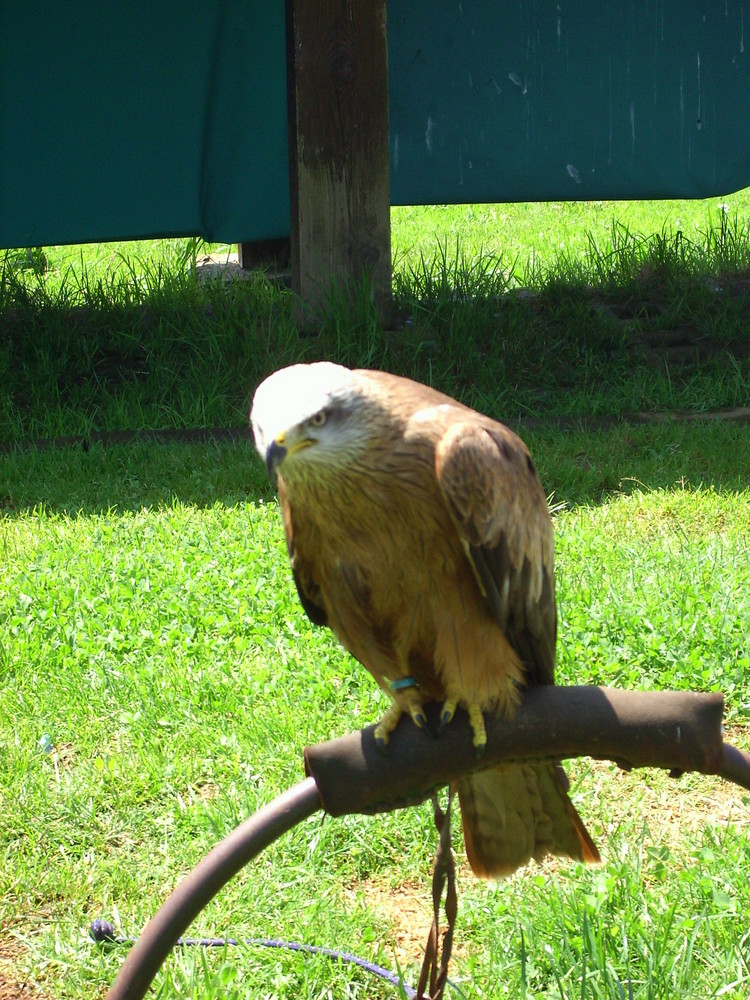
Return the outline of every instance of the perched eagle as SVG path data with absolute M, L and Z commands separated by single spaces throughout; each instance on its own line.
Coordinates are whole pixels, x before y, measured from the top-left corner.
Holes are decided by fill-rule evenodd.
M 468 710 L 478 754 L 486 743 L 483 712 L 514 713 L 524 684 L 554 684 L 556 628 L 552 526 L 547 503 L 525 445 L 510 429 L 424 385 L 380 371 L 355 370 L 326 362 L 284 368 L 267 378 L 256 391 L 250 416 L 257 448 L 277 486 L 293 575 L 304 610 L 315 624 L 329 627 L 393 700 L 374 733 L 383 746 L 404 711 L 424 728 L 423 703 L 442 701 L 441 725 L 449 723 L 458 705 Z M 475 772 L 458 783 L 467 855 L 476 875 L 494 878 L 549 853 L 598 862 L 599 854 L 568 797 L 564 772 L 555 762 L 504 765 Z

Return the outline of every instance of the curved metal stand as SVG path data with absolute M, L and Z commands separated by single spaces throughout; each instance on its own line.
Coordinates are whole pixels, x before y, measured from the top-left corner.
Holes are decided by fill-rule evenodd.
M 690 770 L 719 776 L 750 789 L 750 754 L 722 742 L 723 697 L 717 693 L 621 691 L 603 688 L 542 686 L 528 689 L 514 719 L 487 716 L 488 750 L 477 762 L 468 716 L 461 710 L 439 740 L 431 741 L 425 753 L 425 733 L 404 717 L 392 735 L 386 756 L 376 748 L 374 726 L 305 750 L 306 778 L 241 824 L 217 846 L 188 874 L 158 910 L 129 954 L 106 1000 L 142 1000 L 160 966 L 190 923 L 226 882 L 270 843 L 322 807 L 332 816 L 384 811 L 423 801 L 432 791 L 473 770 L 503 760 L 512 760 L 588 756 L 616 761 L 621 767 L 662 767 L 675 777 Z M 431 723 L 437 728 L 440 705 L 424 706 Z
M 159 969 L 179 938 L 204 906 L 214 897 L 221 887 L 254 857 L 280 836 L 322 807 L 315 780 L 307 778 L 284 793 L 241 824 L 206 856 L 173 891 L 148 924 L 129 954 L 107 996 L 107 1000 L 141 1000 Z

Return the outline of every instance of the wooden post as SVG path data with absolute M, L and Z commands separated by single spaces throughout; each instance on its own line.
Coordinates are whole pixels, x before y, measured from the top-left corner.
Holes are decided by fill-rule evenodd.
M 287 62 L 290 171 L 292 288 L 301 299 L 298 320 L 313 322 L 332 283 L 346 288 L 368 276 L 382 323 L 388 323 L 391 300 L 390 205 L 386 0 L 287 0 Z
M 237 244 L 239 266 L 244 270 L 264 270 L 271 269 L 274 274 L 290 270 L 290 242 L 288 238 L 278 238 Z

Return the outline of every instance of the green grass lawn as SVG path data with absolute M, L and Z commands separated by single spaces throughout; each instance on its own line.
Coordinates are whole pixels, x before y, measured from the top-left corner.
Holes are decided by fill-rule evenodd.
M 748 401 L 743 252 L 745 193 L 729 200 L 738 222 L 723 233 L 735 265 L 719 260 L 720 224 L 699 253 L 676 259 L 709 218 L 727 217 L 716 204 L 617 208 L 630 236 L 609 249 L 611 272 L 596 279 L 612 223 L 615 206 L 496 206 L 394 212 L 399 325 L 384 334 L 363 302 L 352 312 L 332 307 L 320 337 L 299 337 L 290 324 L 290 297 L 267 281 L 197 288 L 185 267 L 195 249 L 183 241 L 136 248 L 45 249 L 46 271 L 10 258 L 0 280 L 0 437 L 5 441 L 124 428 L 241 425 L 258 378 L 295 357 L 326 356 L 410 372 L 519 425 L 555 504 L 560 625 L 559 682 L 724 691 L 732 741 L 747 747 L 750 610 L 750 431 L 747 423 L 727 421 L 585 424 L 584 416 L 742 405 Z M 123 959 L 123 949 L 102 950 L 87 939 L 88 923 L 101 915 L 135 936 L 181 877 L 234 825 L 302 777 L 302 748 L 371 723 L 385 707 L 370 676 L 301 613 L 289 571 L 276 500 L 250 443 L 164 445 L 144 442 L 52 448 L 10 447 L 0 459 L 0 995 L 84 998 L 105 994 Z M 600 869 L 550 861 L 495 885 L 473 880 L 455 832 L 460 869 L 459 921 L 448 996 L 551 1000 L 746 997 L 750 986 L 748 797 L 741 790 L 695 774 L 675 781 L 658 772 L 621 773 L 612 765 L 572 762 L 574 801 L 604 856 Z M 415 980 L 427 928 L 434 833 L 428 806 L 386 815 L 309 820 L 263 853 L 221 892 L 190 931 L 213 936 L 285 938 L 352 952 Z M 174 953 L 157 978 L 155 995 L 165 998 L 392 998 L 398 990 L 360 969 L 318 957 L 245 947 Z M 723 337 L 733 350 L 680 358 L 652 353 L 645 336 L 683 325 L 715 344 Z M 458 232 L 467 252 L 453 259 L 447 249 Z M 678 212 L 685 239 L 665 237 Z M 72 253 L 85 264 L 66 271 Z M 507 291 L 524 283 L 534 295 Z
M 136 935 L 177 879 L 239 821 L 302 776 L 301 748 L 371 722 L 385 706 L 368 675 L 301 615 L 288 570 L 276 505 L 249 445 L 169 449 L 112 447 L 79 454 L 69 475 L 97 484 L 78 514 L 52 491 L 44 508 L 36 501 L 61 467 L 59 453 L 37 454 L 14 513 L 3 521 L 0 649 L 2 734 L 0 940 L 19 942 L 17 961 L 51 996 L 84 997 L 104 988 L 117 971 L 121 953 L 102 953 L 85 939 L 88 921 L 102 914 Z M 706 778 L 688 777 L 675 784 L 656 774 L 624 777 L 613 770 L 576 764 L 576 801 L 606 859 L 598 871 L 550 863 L 494 887 L 476 883 L 462 864 L 459 952 L 452 971 L 467 996 L 580 997 L 610 997 L 620 981 L 627 996 L 726 996 L 746 994 L 747 798 Z M 709 488 L 634 490 L 601 505 L 578 503 L 557 516 L 562 682 L 725 691 L 733 725 L 746 719 L 750 611 L 749 494 Z M 395 969 L 398 957 L 414 983 L 414 953 L 427 901 L 433 837 L 427 806 L 390 816 L 306 822 L 243 872 L 199 918 L 196 934 L 284 938 L 343 948 Z M 161 996 L 355 996 L 390 996 L 394 988 L 323 960 L 246 949 L 219 955 L 176 954 L 158 979 Z M 401 952 L 398 906 L 384 913 L 373 901 L 395 887 L 408 895 L 411 951 Z M 551 478 L 558 460 L 538 440 L 536 449 Z M 724 811 L 700 806 L 720 792 Z M 670 822 L 676 810 L 690 817 L 685 829 Z M 647 475 L 635 457 L 628 470 L 637 478 Z M 47 736 L 55 750 L 45 753 L 39 742 Z M 149 484 L 131 482 L 137 468 Z M 175 481 L 178 466 L 192 473 Z

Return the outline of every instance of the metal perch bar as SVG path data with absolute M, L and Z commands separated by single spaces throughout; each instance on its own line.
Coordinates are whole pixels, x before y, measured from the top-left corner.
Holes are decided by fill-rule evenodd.
M 207 855 L 172 892 L 148 924 L 129 954 L 107 996 L 107 1000 L 141 1000 L 159 969 L 179 938 L 202 909 L 235 874 L 266 847 L 300 822 L 322 807 L 314 779 L 306 778 L 242 823 Z
M 487 717 L 487 752 L 477 761 L 467 717 L 460 712 L 438 739 L 432 740 L 405 718 L 391 736 L 387 757 L 376 749 L 372 727 L 304 750 L 308 777 L 238 826 L 204 858 L 174 890 L 143 931 L 107 995 L 107 1000 L 141 1000 L 169 952 L 196 916 L 230 878 L 274 840 L 322 807 L 335 816 L 356 812 L 373 813 L 420 802 L 434 790 L 479 767 L 510 760 L 589 756 L 613 760 L 624 768 L 655 767 L 668 769 L 674 776 L 687 771 L 714 774 L 750 790 L 750 755 L 722 742 L 721 727 L 724 701 L 722 695 L 685 692 L 632 692 L 593 687 L 546 687 L 528 688 L 514 720 Z M 428 706 L 429 720 L 436 725 L 438 706 Z
M 560 760 L 584 756 L 613 761 L 625 769 L 652 767 L 667 769 L 676 776 L 687 771 L 715 774 L 750 789 L 750 756 L 722 743 L 723 695 L 671 691 L 637 692 L 595 687 L 540 686 L 527 689 L 513 720 L 487 715 L 487 749 L 478 762 L 466 713 L 458 712 L 446 731 L 425 746 L 426 734 L 403 720 L 391 737 L 387 757 L 376 748 L 372 727 L 305 750 L 306 773 L 315 777 L 325 810 L 334 816 L 384 811 L 425 800 L 435 788 L 448 784 L 467 772 L 501 762 L 552 758 Z M 427 706 L 428 721 L 437 729 L 437 706 Z

